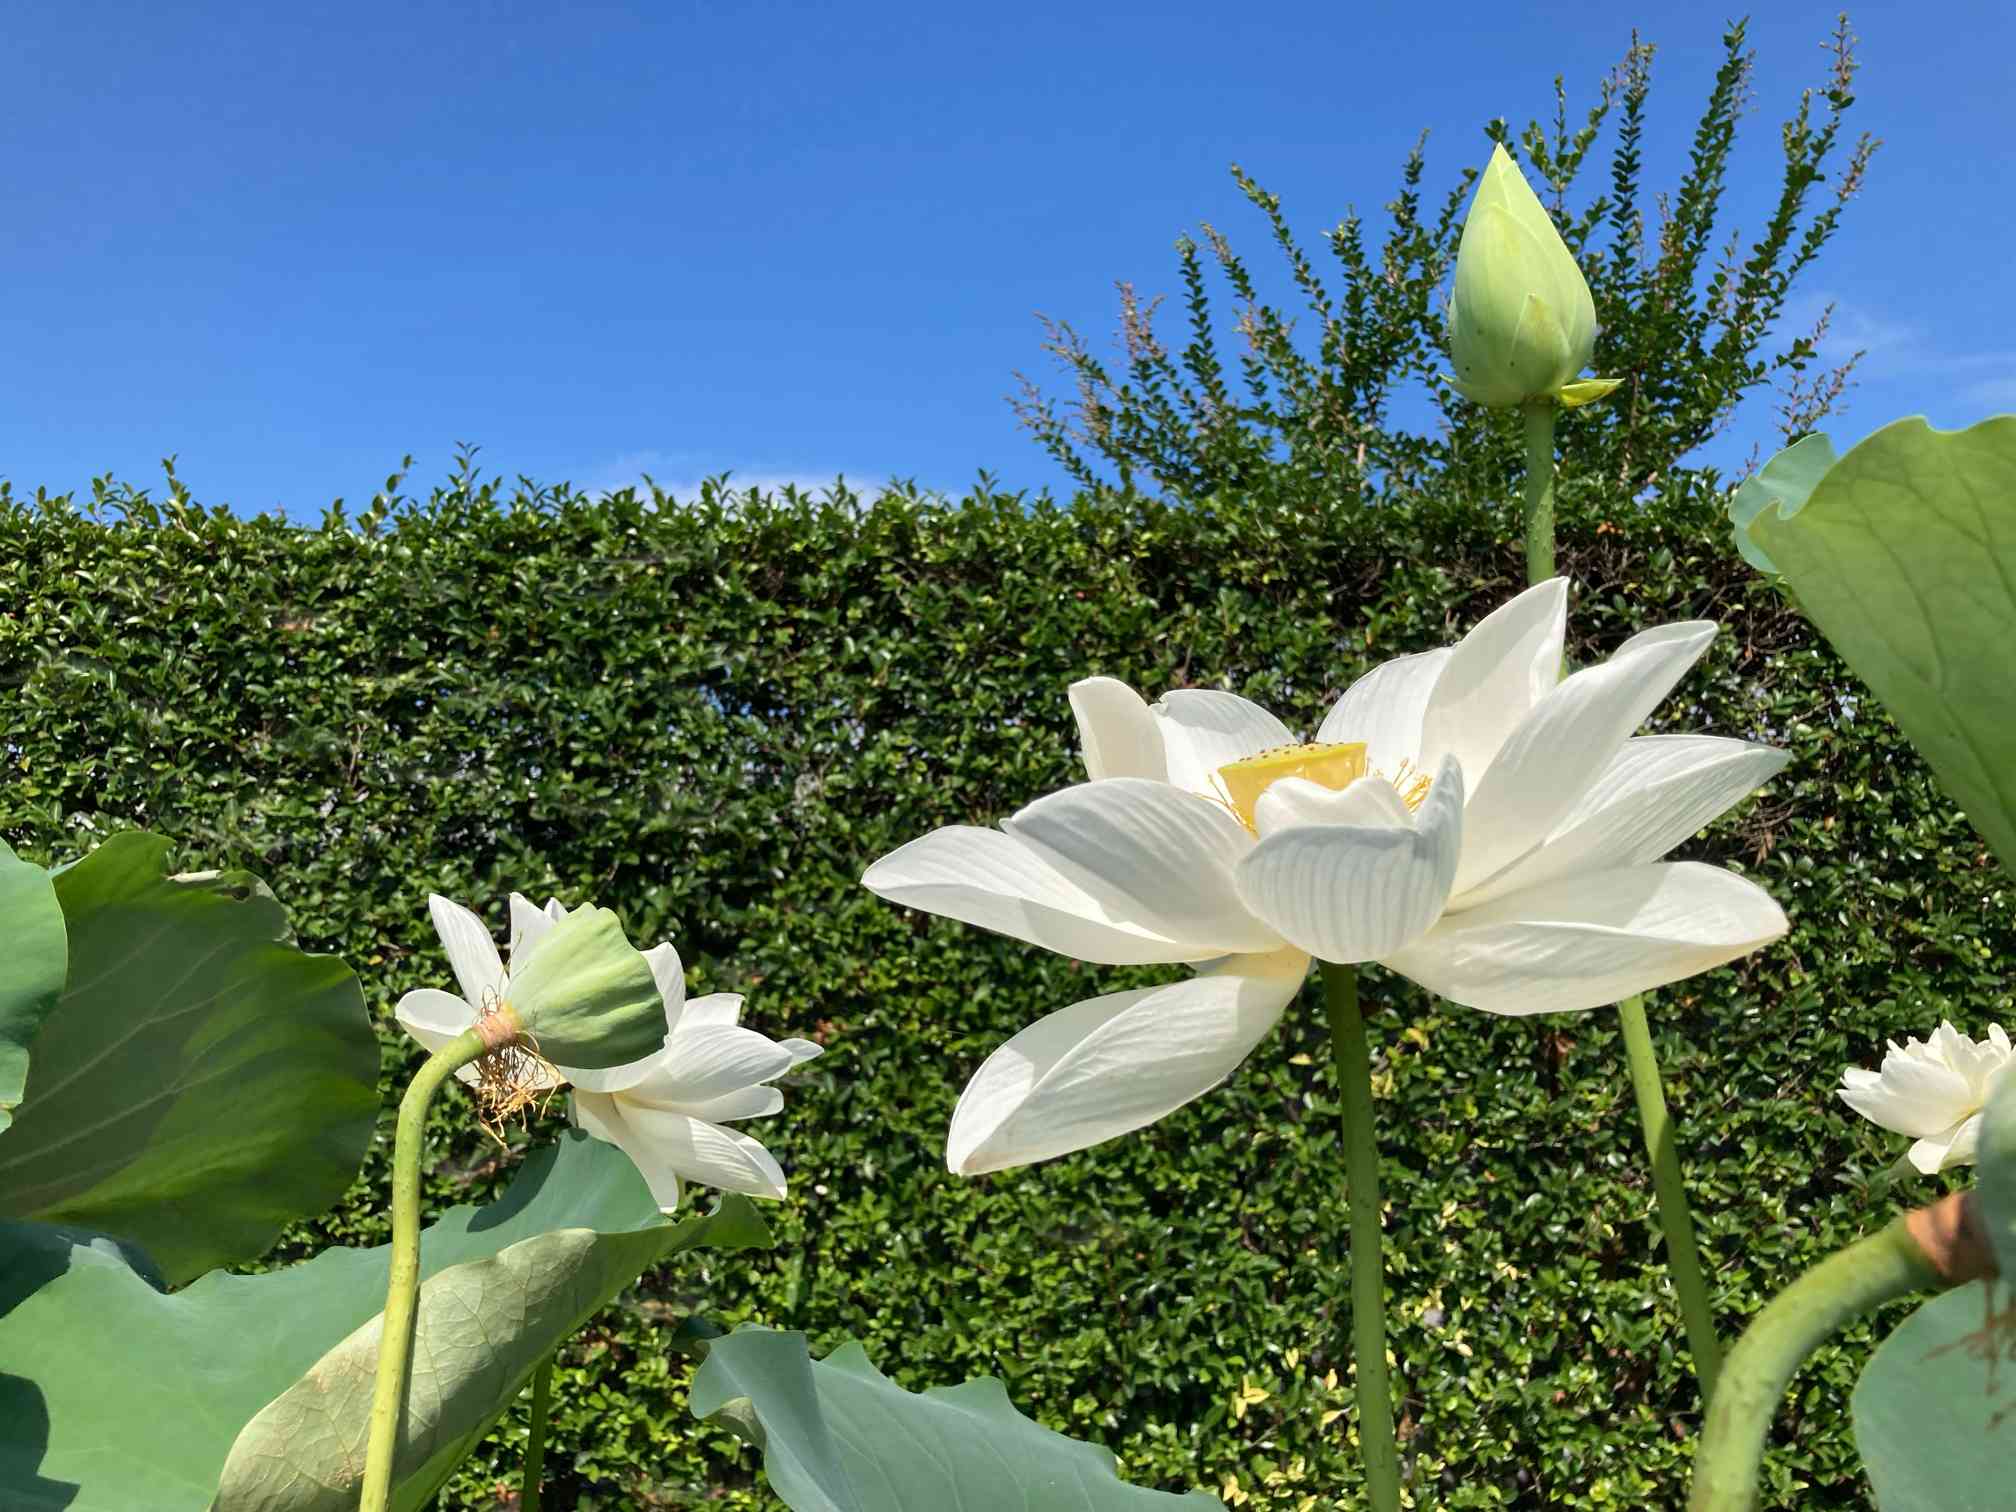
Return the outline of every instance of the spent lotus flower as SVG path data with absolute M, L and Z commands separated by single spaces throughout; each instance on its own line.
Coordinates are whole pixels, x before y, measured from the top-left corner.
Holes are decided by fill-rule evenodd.
M 668 941 L 641 953 L 655 984 L 662 1016 L 650 1052 L 615 1067 L 587 1067 L 531 1061 L 525 1075 L 533 1092 L 554 1092 L 563 1082 L 573 1085 L 571 1115 L 582 1129 L 623 1149 L 644 1176 L 661 1208 L 669 1213 L 679 1204 L 682 1179 L 754 1196 L 782 1198 L 788 1183 L 779 1163 L 757 1140 L 727 1124 L 780 1112 L 784 1094 L 769 1082 L 822 1053 L 820 1045 L 800 1038 L 777 1041 L 739 1024 L 743 997 L 724 993 L 688 998 L 678 950 Z M 394 1013 L 403 1028 L 430 1050 L 439 1049 L 512 995 L 512 973 L 524 973 L 569 914 L 556 899 L 541 909 L 516 892 L 510 898 L 509 969 L 479 917 L 438 894 L 430 898 L 430 912 L 461 989 L 460 995 L 427 988 L 404 995 Z M 456 1074 L 473 1085 L 479 1076 L 473 1065 Z
M 2016 1063 L 2010 1038 L 1999 1024 L 1989 1024 L 1986 1039 L 1977 1041 L 1943 1020 L 1928 1041 L 1910 1037 L 1902 1046 L 1891 1040 L 1879 1070 L 1847 1067 L 1838 1094 L 1851 1108 L 1882 1128 L 1914 1139 L 1907 1158 L 1920 1173 L 1931 1174 L 1976 1161 L 1983 1110 L 1992 1093 Z
M 1703 735 L 1632 736 L 1707 647 L 1717 628 L 1707 621 L 1664 626 L 1632 637 L 1601 664 L 1562 676 L 1567 584 L 1559 578 L 1528 590 L 1487 617 L 1455 646 L 1385 662 L 1349 687 L 1305 744 L 1265 708 L 1225 691 L 1177 690 L 1151 706 L 1123 682 L 1092 677 L 1070 688 L 1089 781 L 1040 798 L 994 828 L 951 825 L 875 861 L 862 880 L 877 895 L 1103 965 L 1192 964 L 1192 980 L 1093 997 L 1042 1017 L 988 1057 L 961 1096 L 948 1137 L 947 1165 L 965 1174 L 1013 1167 L 1074 1151 L 1151 1123 L 1222 1082 L 1271 1029 L 1299 990 L 1311 960 L 1380 963 L 1459 1004 L 1510 1016 L 1592 1008 L 1723 964 L 1777 938 L 1788 927 L 1781 909 L 1756 885 L 1719 867 L 1658 859 L 1779 771 L 1787 756 L 1769 747 Z

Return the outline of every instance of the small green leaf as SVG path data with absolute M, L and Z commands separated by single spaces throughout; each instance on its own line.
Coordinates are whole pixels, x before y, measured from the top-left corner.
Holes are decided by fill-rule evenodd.
M 1876 1351 L 1853 1394 L 1852 1411 L 1855 1440 L 1881 1512 L 2006 1512 L 2010 1502 L 2012 1449 L 2008 1416 L 2016 1404 L 2016 1379 L 2006 1367 L 1995 1370 L 1986 1350 L 2008 1351 L 2016 1321 L 2005 1300 L 1998 1324 L 1989 1315 L 1998 1291 L 1990 1283 L 1977 1282 L 1931 1300 L 1904 1322 Z
M 1816 431 L 1781 451 L 1735 490 L 1728 507 L 1738 551 L 1755 569 L 1775 576 L 1778 570 L 1754 539 L 1752 525 L 1767 507 L 1776 505 L 1780 516 L 1788 519 L 1799 512 L 1822 477 L 1835 465 L 1838 459 L 1827 436 Z
M 142 1245 L 172 1284 L 264 1252 L 288 1223 L 332 1206 L 353 1179 L 376 1123 L 378 1050 L 355 974 L 337 957 L 308 955 L 293 944 L 285 912 L 263 885 L 245 872 L 163 877 L 166 840 L 126 832 L 52 875 L 69 942 L 70 981 L 33 1042 L 34 1072 L 0 1151 L 0 1214 L 115 1233 Z
M 1620 386 L 1623 379 L 1586 379 L 1569 382 L 1556 391 L 1555 397 L 1565 408 L 1579 408 L 1603 399 Z
M 879 1373 L 859 1344 L 849 1341 L 820 1361 L 811 1360 L 803 1334 L 748 1326 L 712 1342 L 691 1387 L 691 1406 L 697 1417 L 716 1417 L 761 1445 L 771 1489 L 795 1512 L 1008 1512 L 1143 1512 L 1182 1505 L 1217 1508 L 1219 1502 L 1201 1491 L 1182 1496 L 1124 1484 L 1110 1452 L 1043 1428 L 1017 1412 L 1000 1381 L 988 1377 L 913 1395 Z
M 1936 431 L 1921 418 L 1895 422 L 1863 441 L 1826 472 L 1800 509 L 1761 512 L 1750 522 L 1750 533 L 1835 648 L 1885 705 L 2004 865 L 2016 872 L 2016 679 L 2009 671 L 2016 643 L 2016 416 L 2002 416 L 1956 432 Z
M 216 1272 L 166 1296 L 102 1245 L 75 1242 L 67 1249 L 67 1270 L 52 1276 L 0 1319 L 0 1353 L 22 1410 L 0 1413 L 0 1505 L 28 1512 L 64 1506 L 74 1512 L 166 1512 L 287 1508 L 287 1512 L 355 1506 L 389 1251 L 332 1248 L 295 1267 L 249 1277 Z M 575 1130 L 530 1155 L 505 1197 L 487 1208 L 456 1207 L 426 1230 L 406 1441 L 397 1464 L 397 1508 L 417 1509 L 509 1403 L 538 1361 L 642 1270 L 663 1257 L 694 1246 L 745 1247 L 769 1241 L 748 1199 L 727 1196 L 713 1213 L 665 1221 L 632 1164 L 616 1149 Z M 0 1287 L 25 1265 L 33 1275 L 53 1269 L 40 1225 L 0 1225 Z M 63 1498 L 29 1499 L 33 1485 L 55 1485 Z
M 59 1001 L 66 975 L 67 945 L 63 917 L 49 872 L 19 859 L 5 842 L 0 840 L 0 940 L 5 940 L 6 962 L 0 969 L 0 1133 L 9 1130 L 15 1109 L 23 1099 L 29 1071 L 31 1047 L 43 1023 Z

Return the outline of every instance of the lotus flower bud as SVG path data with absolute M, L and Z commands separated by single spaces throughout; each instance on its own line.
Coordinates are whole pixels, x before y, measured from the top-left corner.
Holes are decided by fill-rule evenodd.
M 667 1032 L 663 999 L 646 958 L 629 944 L 615 912 L 584 904 L 563 916 L 540 942 L 537 951 L 510 977 L 508 1010 L 543 1060 L 588 1070 L 605 1070 L 639 1061 L 662 1049 Z
M 1587 283 L 1539 200 L 1502 146 L 1497 146 L 1478 183 L 1461 235 L 1448 326 L 1455 387 L 1472 401 L 1490 408 L 1510 408 L 1543 398 L 1574 406 L 1606 395 L 1620 380 L 1576 380 L 1592 355 L 1596 332 L 1595 306 Z

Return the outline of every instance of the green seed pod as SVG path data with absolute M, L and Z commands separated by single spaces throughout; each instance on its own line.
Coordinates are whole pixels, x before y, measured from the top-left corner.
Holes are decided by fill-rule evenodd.
M 641 1060 L 663 1048 L 667 1027 L 663 999 L 645 956 L 631 946 L 614 911 L 582 904 L 555 923 L 523 966 L 510 977 L 508 1006 L 520 1030 L 531 1038 L 539 1055 L 550 1063 L 590 1070 L 604 1070 Z
M 1571 405 L 1590 402 L 1615 388 L 1615 381 L 1575 380 L 1592 355 L 1596 332 L 1595 306 L 1587 283 L 1538 198 L 1502 146 L 1496 146 L 1478 184 L 1461 234 L 1448 327 L 1455 385 L 1468 399 L 1490 408 L 1508 408 L 1546 397 Z

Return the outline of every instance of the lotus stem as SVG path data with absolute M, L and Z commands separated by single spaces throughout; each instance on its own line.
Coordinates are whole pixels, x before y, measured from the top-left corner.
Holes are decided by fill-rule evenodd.
M 425 1061 L 405 1092 L 398 1112 L 393 1160 L 391 1265 L 370 1417 L 359 1512 L 388 1512 L 394 1461 L 405 1404 L 408 1368 L 419 1289 L 420 1251 L 419 1167 L 428 1107 L 439 1086 L 459 1068 L 481 1057 L 492 1048 L 480 1025 L 464 1032 Z
M 555 1356 L 550 1354 L 540 1363 L 533 1376 L 528 1439 L 524 1459 L 521 1493 L 518 1512 L 539 1512 L 545 1453 L 545 1440 Z
M 1635 995 L 1619 1005 L 1627 1062 L 1653 1178 L 1658 1215 L 1667 1250 L 1668 1271 L 1676 1291 L 1703 1404 L 1713 1399 L 1722 1365 L 1722 1355 L 1707 1283 L 1643 1000 Z
M 1786 1388 L 1800 1365 L 1846 1321 L 1883 1303 L 1946 1284 L 1945 1280 L 1913 1234 L 1909 1217 L 1900 1217 L 1882 1230 L 1834 1254 L 1787 1287 L 1760 1312 L 1732 1350 L 1707 1418 L 1696 1455 L 1688 1512 L 1751 1512 L 1758 1504 L 1758 1477 L 1768 1432 Z
M 1322 969 L 1335 1072 L 1342 1099 L 1350 1241 L 1352 1326 L 1361 1455 L 1372 1512 L 1397 1512 L 1401 1505 L 1399 1466 L 1386 1347 L 1381 1204 L 1374 1125 L 1368 1037 L 1360 1008 L 1356 967 L 1323 963 Z
M 1704 1406 L 1712 1397 L 1721 1365 L 1721 1348 L 1656 1055 L 1642 998 L 1634 995 L 1619 1005 L 1628 1066 L 1653 1179 L 1657 1210 L 1667 1252 L 1668 1270 L 1676 1291 Z M 1525 437 L 1525 553 L 1529 584 L 1537 584 L 1556 576 L 1554 502 L 1556 404 L 1550 396 L 1522 406 Z
M 1554 443 L 1557 406 L 1551 396 L 1527 402 L 1522 408 L 1525 443 L 1525 547 L 1529 586 L 1555 577 Z

